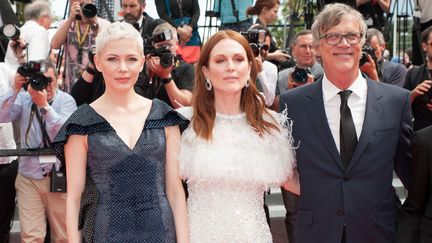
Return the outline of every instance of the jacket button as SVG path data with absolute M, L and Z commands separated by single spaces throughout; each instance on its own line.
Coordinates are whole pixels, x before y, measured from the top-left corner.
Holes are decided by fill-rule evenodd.
M 344 209 L 343 208 L 340 208 L 336 209 L 336 214 L 339 216 L 343 216 L 344 214 Z

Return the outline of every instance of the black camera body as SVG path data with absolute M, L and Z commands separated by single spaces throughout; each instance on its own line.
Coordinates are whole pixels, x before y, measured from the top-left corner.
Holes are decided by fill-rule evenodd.
M 58 170 L 57 171 L 54 165 L 52 169 L 50 176 L 51 174 L 50 192 L 58 192 L 63 193 L 67 192 L 67 188 L 66 175 L 65 171 L 62 170 L 63 167 L 62 167 Z
M 260 52 L 263 50 L 268 50 L 269 46 L 265 44 L 264 45 L 266 35 L 266 31 L 263 29 L 249 29 L 248 31 L 244 32 L 240 32 L 248 41 L 253 53 L 255 57 L 259 56 Z
M 156 56 L 160 58 L 160 64 L 163 68 L 167 68 L 173 65 L 175 55 L 173 55 L 169 49 L 169 48 L 163 46 L 163 47 L 158 48 L 151 50 L 150 55 L 152 56 Z
M 309 68 L 301 68 L 297 66 L 295 66 L 294 71 L 291 73 L 291 77 L 294 82 L 299 84 L 303 84 L 307 83 L 310 72 Z
M 43 62 L 33 61 L 28 62 L 30 63 L 25 63 L 19 66 L 17 70 L 17 72 L 21 75 L 29 79 L 28 83 L 24 84 L 23 87 L 26 91 L 27 89 L 29 84 L 34 90 L 38 90 L 40 91 L 46 88 L 50 82 L 50 78 L 44 76 L 43 74 L 46 70 L 46 68 L 43 64 Z
M 97 8 L 95 4 L 91 3 L 81 3 L 81 11 L 84 16 L 88 18 L 92 18 L 96 16 L 97 12 Z M 82 18 L 80 14 L 78 14 L 74 17 L 78 20 L 82 20 Z
M 164 46 L 157 48 L 154 47 L 154 44 L 173 39 L 173 35 L 169 29 L 166 30 L 158 33 L 153 34 L 152 37 L 148 37 L 144 39 L 144 53 L 147 57 L 147 55 L 156 56 L 160 58 L 160 64 L 163 68 L 167 68 L 173 65 L 174 61 L 175 55 L 171 53 L 170 49 L 166 46 Z
M 361 66 L 367 62 L 368 62 L 368 56 L 369 54 L 376 63 L 377 59 L 377 58 L 375 54 L 375 49 L 370 46 L 369 44 L 365 44 L 362 48 L 361 58 L 360 59 L 359 66 Z

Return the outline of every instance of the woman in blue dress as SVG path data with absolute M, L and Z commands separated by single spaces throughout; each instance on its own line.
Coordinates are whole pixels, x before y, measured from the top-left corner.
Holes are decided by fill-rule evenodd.
M 133 87 L 144 64 L 143 41 L 140 35 L 131 25 L 124 23 L 112 23 L 96 37 L 96 49 L 95 64 L 98 70 L 103 73 L 106 89 L 102 96 L 89 105 L 82 105 L 67 121 L 57 136 L 53 144 L 59 158 L 66 163 L 67 179 L 67 230 L 69 242 L 189 242 L 187 213 L 185 196 L 178 170 L 177 154 L 179 150 L 180 130 L 187 126 L 188 121 L 160 100 L 149 100 L 137 94 Z

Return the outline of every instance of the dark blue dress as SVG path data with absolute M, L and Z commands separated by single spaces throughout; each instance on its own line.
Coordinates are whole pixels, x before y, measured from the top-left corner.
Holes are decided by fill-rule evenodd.
M 88 152 L 86 184 L 82 195 L 79 221 L 79 225 L 85 242 L 176 242 L 173 215 L 165 193 L 165 176 L 166 144 L 164 126 L 180 125 L 181 130 L 187 126 L 188 121 L 163 102 L 155 99 L 152 106 L 143 130 L 134 148 L 130 149 L 120 138 L 110 124 L 92 108 L 88 105 L 82 105 L 67 121 L 53 142 L 54 147 L 60 160 L 64 162 L 63 146 L 70 135 L 77 134 L 88 135 Z

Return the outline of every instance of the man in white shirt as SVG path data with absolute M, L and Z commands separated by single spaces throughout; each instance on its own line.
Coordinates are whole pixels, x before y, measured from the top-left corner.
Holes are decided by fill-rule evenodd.
M 18 164 L 15 156 L 11 156 L 9 157 L 0 157 L 0 220 L 0 242 L 8 242 L 10 230 L 15 208 L 15 179 L 17 174 Z M 15 149 L 16 147 L 13 135 L 12 122 L 0 123 L 0 150 Z M 4 94 L 9 89 L 14 77 L 15 71 L 11 69 L 4 63 L 0 63 L 0 96 Z
M 406 188 L 411 184 L 410 167 L 410 141 L 412 133 L 412 124 L 409 92 L 396 86 L 374 81 L 361 75 L 359 64 L 367 27 L 360 12 L 347 5 L 336 3 L 327 5 L 317 16 L 312 26 L 315 47 L 322 61 L 324 76 L 316 82 L 293 89 L 280 96 L 280 110 L 288 109 L 288 117 L 293 120 L 292 134 L 298 147 L 296 154 L 301 190 L 297 215 L 297 243 L 394 243 L 398 212 L 397 207 L 398 200 L 392 184 L 394 170 Z
M 21 37 L 27 44 L 26 53 L 27 57 L 23 57 L 19 60 L 14 56 L 12 48 L 8 47 L 5 59 L 5 62 L 15 71 L 22 62 L 43 60 L 47 58 L 50 50 L 50 46 L 48 30 L 50 27 L 52 21 L 51 8 L 48 2 L 43 0 L 38 0 L 28 5 L 27 4 L 24 10 L 24 16 L 26 20 L 25 24 L 20 29 Z

